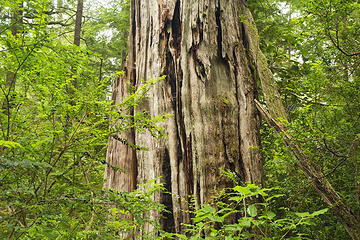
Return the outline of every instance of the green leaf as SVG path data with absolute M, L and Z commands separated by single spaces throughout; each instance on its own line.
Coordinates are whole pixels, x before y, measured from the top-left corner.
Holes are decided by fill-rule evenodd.
M 310 215 L 316 216 L 326 213 L 328 210 L 328 208 L 324 208 L 326 209 L 323 209 L 316 211 Z
M 268 211 L 263 214 L 269 219 L 272 220 L 276 215 L 274 212 Z
M 231 201 L 240 202 L 241 201 L 245 198 L 240 196 L 239 196 L 235 196 L 228 199 Z
M 209 213 L 205 213 L 207 214 L 201 213 L 203 214 L 198 213 L 194 219 L 193 217 L 193 222 L 196 223 L 200 222 L 207 218 L 208 217 L 212 215 Z
M 243 195 L 247 195 L 252 193 L 251 192 L 247 187 L 237 186 L 232 189 L 238 192 Z
M 215 216 L 217 215 L 209 217 L 210 220 L 214 222 L 220 222 L 220 223 L 224 222 L 224 218 L 219 216 Z
M 253 217 L 256 217 L 258 213 L 257 210 L 256 206 L 253 204 L 254 205 L 250 205 L 247 209 L 248 214 Z
M 187 240 L 188 238 L 186 235 L 174 233 L 176 234 L 173 235 L 181 239 Z
M 299 217 L 303 217 L 302 218 L 310 216 L 310 213 L 308 212 L 303 212 L 301 213 L 299 212 L 294 213 Z
M 21 144 L 20 144 L 16 142 L 10 141 L 0 140 L 0 146 L 3 146 L 7 148 L 15 148 L 19 147 L 20 148 L 22 147 Z
M 249 228 L 251 225 L 252 218 L 245 217 L 241 219 L 240 219 L 238 224 L 239 226 Z
M 278 198 L 286 195 L 282 194 L 277 194 L 275 195 L 274 195 L 270 197 L 265 199 L 266 203 L 267 202 L 274 198 Z
M 213 207 L 207 204 L 204 204 L 202 210 L 202 212 L 209 213 L 215 213 L 216 211 L 217 210 Z
M 224 228 L 225 231 L 241 231 L 243 228 L 244 227 L 239 225 L 241 224 L 232 224 L 230 225 L 225 225 Z

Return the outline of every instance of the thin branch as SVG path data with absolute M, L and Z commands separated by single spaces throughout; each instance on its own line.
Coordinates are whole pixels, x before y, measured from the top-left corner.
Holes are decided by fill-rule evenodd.
M 46 176 L 44 177 L 48 177 L 49 175 L 53 170 L 58 161 L 59 161 L 68 148 L 70 144 L 70 143 L 74 137 L 75 134 L 84 120 L 87 114 L 87 112 L 85 112 L 78 124 L 74 130 L 72 134 L 61 151 L 58 156 L 55 160 L 51 165 L 51 168 L 46 172 Z M 27 204 L 32 200 L 34 196 L 39 190 L 43 184 L 42 181 L 39 186 L 34 190 L 34 194 L 29 197 L 25 203 L 26 204 Z M 17 211 L 17 213 L 19 212 L 21 211 Z M 13 215 L 15 215 L 14 213 Z
M 332 153 L 336 156 L 338 156 L 343 158 L 343 160 L 338 163 L 332 170 L 325 174 L 324 173 L 324 178 L 330 175 L 336 171 L 342 164 L 346 162 L 350 156 L 351 151 L 355 146 L 355 145 L 357 138 L 355 138 L 352 142 L 352 143 L 348 151 L 347 155 L 335 155 L 333 151 Z M 329 148 L 328 150 L 330 150 Z M 324 142 L 325 144 L 325 141 Z
M 325 138 L 322 139 L 325 147 L 327 151 L 328 151 L 334 155 L 335 156 L 341 158 L 349 158 L 349 154 L 345 155 L 344 155 L 337 153 L 336 152 L 329 148 L 329 146 L 328 146 Z
M 10 28 L 11 28 L 17 23 L 21 21 L 19 19 L 17 20 L 10 25 L 5 28 L 4 29 L 0 31 L 0 35 L 4 32 Z
M 351 53 L 350 53 L 346 51 L 340 47 L 339 43 L 336 43 L 336 42 L 332 36 L 329 29 L 327 30 L 328 34 L 328 35 L 330 39 L 333 44 L 340 52 L 349 57 L 357 56 L 360 55 L 360 51 L 355 52 Z M 336 35 L 338 35 L 338 31 L 336 31 Z

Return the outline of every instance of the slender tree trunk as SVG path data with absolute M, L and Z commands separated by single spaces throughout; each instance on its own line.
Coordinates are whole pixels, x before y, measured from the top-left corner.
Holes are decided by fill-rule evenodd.
M 83 7 L 83 0 L 78 0 L 77 3 L 77 7 L 75 23 L 74 38 L 74 42 L 73 40 L 74 45 L 79 46 L 80 46 L 81 34 L 82 25 Z M 75 79 L 71 81 L 71 82 L 74 88 L 76 89 L 78 84 L 76 79 Z M 69 95 L 72 96 L 73 94 L 73 92 L 70 87 L 68 90 Z M 71 105 L 73 105 L 73 101 L 71 101 Z M 74 69 L 72 69 L 72 72 L 74 72 Z
M 77 3 L 76 19 L 75 22 L 74 40 L 74 45 L 79 46 L 80 46 L 81 32 L 82 23 L 83 9 L 83 0 L 78 0 Z
M 136 179 L 137 184 L 162 176 L 160 180 L 172 195 L 159 193 L 154 199 L 164 204 L 170 212 L 163 219 L 153 214 L 152 219 L 161 219 L 163 228 L 168 231 L 183 232 L 184 228 L 180 223 L 189 223 L 188 202 L 193 195 L 197 204 L 209 202 L 214 194 L 228 185 L 229 181 L 220 175 L 219 168 L 235 170 L 244 182 L 262 183 L 262 159 L 259 149 L 259 118 L 254 101 L 257 96 L 256 89 L 256 80 L 248 49 L 248 43 L 244 35 L 244 25 L 239 23 L 239 4 L 245 4 L 245 1 L 225 0 L 201 0 L 197 1 L 183 0 L 170 1 L 160 0 L 137 1 L 131 0 L 131 24 L 129 42 L 128 79 L 139 85 L 142 80 L 167 75 L 166 79 L 151 90 L 149 97 L 137 111 L 148 110 L 152 115 L 173 114 L 173 118 L 162 124 L 168 137 L 160 140 L 153 139 L 148 133 L 135 133 L 136 144 L 146 147 L 150 150 L 136 152 L 136 157 L 124 146 L 119 149 L 115 139 L 110 139 L 110 143 L 107 160 L 127 169 L 137 168 L 128 177 L 119 171 L 112 173 L 119 177 L 107 178 L 106 186 L 130 191 L 134 184 L 126 179 Z M 123 87 L 120 82 L 113 91 L 118 93 Z
M 287 131 L 286 127 L 279 120 L 287 120 L 287 116 L 277 88 L 272 73 L 268 67 L 266 59 L 259 47 L 259 42 L 258 35 L 253 18 L 249 10 L 244 5 L 242 8 L 242 15 L 244 16 L 247 23 L 245 26 L 245 33 L 257 70 L 259 74 L 262 88 L 269 112 L 263 108 L 259 102 L 256 103 L 259 110 L 269 123 L 272 126 L 279 132 L 283 134 L 285 143 L 288 145 L 293 155 L 297 160 L 297 164 L 307 178 L 311 181 L 313 186 L 318 193 L 334 212 L 337 216 L 353 240 L 360 240 L 360 221 L 359 217 L 355 215 L 348 205 L 346 205 L 329 182 L 324 175 L 306 154 Z

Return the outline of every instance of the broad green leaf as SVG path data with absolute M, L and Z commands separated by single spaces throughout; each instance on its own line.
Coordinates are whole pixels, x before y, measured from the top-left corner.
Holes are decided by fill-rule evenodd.
M 201 208 L 202 212 L 209 213 L 215 213 L 216 211 L 217 210 L 213 207 L 207 204 L 204 204 L 202 210 Z
M 215 216 L 217 215 L 213 216 L 210 216 L 209 219 L 214 222 L 220 222 L 220 223 L 224 222 L 224 218 L 219 216 Z
M 303 212 L 301 213 L 299 212 L 294 213 L 298 216 L 303 218 L 306 217 L 310 216 L 310 213 L 308 212 Z
M 193 222 L 196 223 L 200 222 L 207 218 L 208 217 L 212 215 L 209 213 L 203 213 L 201 214 L 197 214 L 195 218 L 193 218 Z
M 243 195 L 251 194 L 251 192 L 247 187 L 237 186 L 233 188 L 233 189 Z
M 267 202 L 274 198 L 278 198 L 286 195 L 282 194 L 277 194 L 275 195 L 274 195 L 265 199 L 266 203 Z
M 241 224 L 231 224 L 229 225 L 225 225 L 224 228 L 225 231 L 241 231 L 243 228 L 244 227 L 239 225 Z
M 326 213 L 328 210 L 328 208 L 324 208 L 326 209 L 323 209 L 316 211 L 310 215 L 316 216 Z
M 252 217 L 256 217 L 258 213 L 257 210 L 256 206 L 255 205 L 252 205 L 248 206 L 247 210 L 248 214 Z
M 232 201 L 239 202 L 243 200 L 245 198 L 241 196 L 233 196 L 235 197 L 230 197 L 229 200 Z
M 176 234 L 173 235 L 181 239 L 187 240 L 188 238 L 186 235 L 174 233 Z
M 268 211 L 263 214 L 269 219 L 272 220 L 276 215 L 274 212 Z
M 238 225 L 242 227 L 247 227 L 248 229 L 251 225 L 252 218 L 245 217 L 241 219 L 240 219 L 238 223 Z

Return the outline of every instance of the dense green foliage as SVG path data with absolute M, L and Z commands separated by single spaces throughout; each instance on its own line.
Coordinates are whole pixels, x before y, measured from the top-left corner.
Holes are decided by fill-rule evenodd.
M 189 225 L 187 230 L 188 236 L 185 235 L 175 234 L 182 239 L 189 239 L 193 240 L 202 238 L 206 232 L 208 236 L 204 239 L 219 239 L 231 240 L 250 239 L 256 237 L 256 239 L 287 239 L 292 240 L 307 239 L 307 234 L 303 233 L 304 229 L 311 225 L 315 225 L 312 219 L 327 212 L 327 208 L 312 213 L 306 212 L 290 212 L 283 208 L 276 209 L 280 218 L 272 209 L 272 202 L 278 201 L 278 198 L 286 196 L 282 194 L 268 194 L 274 189 L 262 189 L 252 184 L 247 184 L 245 187 L 238 184 L 234 187 L 229 189 L 227 193 L 223 193 L 216 199 L 216 203 L 212 206 L 206 203 L 202 207 L 194 212 L 193 225 Z
M 102 190 L 105 157 L 108 137 L 133 128 L 151 132 L 153 136 L 162 136 L 162 132 L 155 124 L 165 117 L 151 118 L 147 112 L 139 112 L 133 117 L 124 113 L 136 107 L 146 95 L 146 93 L 158 80 L 150 80 L 139 87 L 119 105 L 113 105 L 109 99 L 109 83 L 121 73 L 110 76 L 116 69 L 111 68 L 107 62 L 113 55 L 90 51 L 89 47 L 73 45 L 58 37 L 58 32 L 64 30 L 50 24 L 59 17 L 52 15 L 53 7 L 48 1 L 38 0 L 30 1 L 1 1 L 1 15 L 5 17 L 1 20 L 0 85 L 1 90 L 0 135 L 0 239 L 87 239 L 99 236 L 103 239 L 114 239 L 119 231 L 130 231 L 135 228 L 139 230 L 147 221 L 144 214 L 151 210 L 162 210 L 161 205 L 155 204 L 151 198 L 154 191 L 159 191 L 160 186 L 150 184 L 132 193 L 121 193 Z M 118 210 L 134 216 L 135 220 L 127 222 L 114 221 L 111 216 L 116 214 Z M 109 132 L 109 119 L 119 123 Z M 107 71 L 103 78 L 99 76 L 101 66 Z M 106 59 L 103 67 L 98 64 L 99 59 Z M 129 5 L 123 2 L 124 10 Z
M 72 45 L 76 1 L 22 0 L 0 0 L 0 239 L 119 239 L 119 233 L 134 232 L 148 239 L 157 238 L 141 229 L 149 223 L 164 238 L 200 239 L 206 233 L 209 239 L 246 239 L 255 235 L 260 239 L 350 239 L 343 227 L 314 190 L 298 168 L 282 139 L 265 122 L 262 127 L 262 143 L 265 162 L 265 189 L 239 182 L 222 193 L 209 204 L 192 208 L 193 224 L 188 225 L 188 236 L 161 232 L 159 224 L 147 218 L 149 211 L 166 211 L 163 206 L 153 201 L 153 194 L 166 189 L 152 181 L 131 193 L 102 190 L 103 176 L 108 138 L 133 128 L 151 132 L 154 137 L 163 137 L 163 131 L 155 125 L 169 116 L 150 117 L 147 112 L 139 112 L 133 117 L 123 113 L 136 107 L 146 96 L 147 91 L 159 80 L 149 80 L 116 106 L 109 101 L 109 91 L 113 80 L 120 75 L 126 59 L 129 22 L 129 0 L 113 0 L 106 6 L 94 5 L 85 9 L 81 47 Z M 263 1 L 248 0 L 248 4 L 255 18 L 263 51 L 274 74 L 290 120 L 289 126 L 290 132 L 356 214 L 360 216 L 360 160 L 358 155 L 360 130 L 358 122 L 360 111 L 360 44 L 358 38 L 360 30 L 360 4 L 356 0 L 282 1 L 269 0 Z M 109 131 L 110 122 L 118 122 L 114 131 Z
M 358 155 L 359 129 L 357 124 L 360 110 L 359 99 L 359 66 L 360 56 L 358 52 L 360 45 L 358 40 L 360 4 L 356 1 L 330 1 L 326 0 L 316 1 L 290 1 L 268 1 L 264 2 L 252 1 L 250 5 L 259 29 L 262 48 L 269 60 L 269 65 L 276 77 L 277 83 L 291 121 L 290 127 L 291 133 L 306 152 L 310 158 L 324 174 L 340 195 L 359 217 L 360 211 L 359 192 L 359 167 L 360 161 Z M 264 124 L 262 140 L 266 162 L 266 177 L 267 186 L 272 187 L 277 186 L 287 191 L 288 200 L 282 203 L 282 207 L 290 207 L 297 211 L 309 210 L 314 211 L 326 205 L 297 167 L 295 161 L 279 137 L 274 135 L 271 129 Z M 311 239 L 350 239 L 337 218 L 331 214 L 317 219 L 317 225 L 307 229 Z

